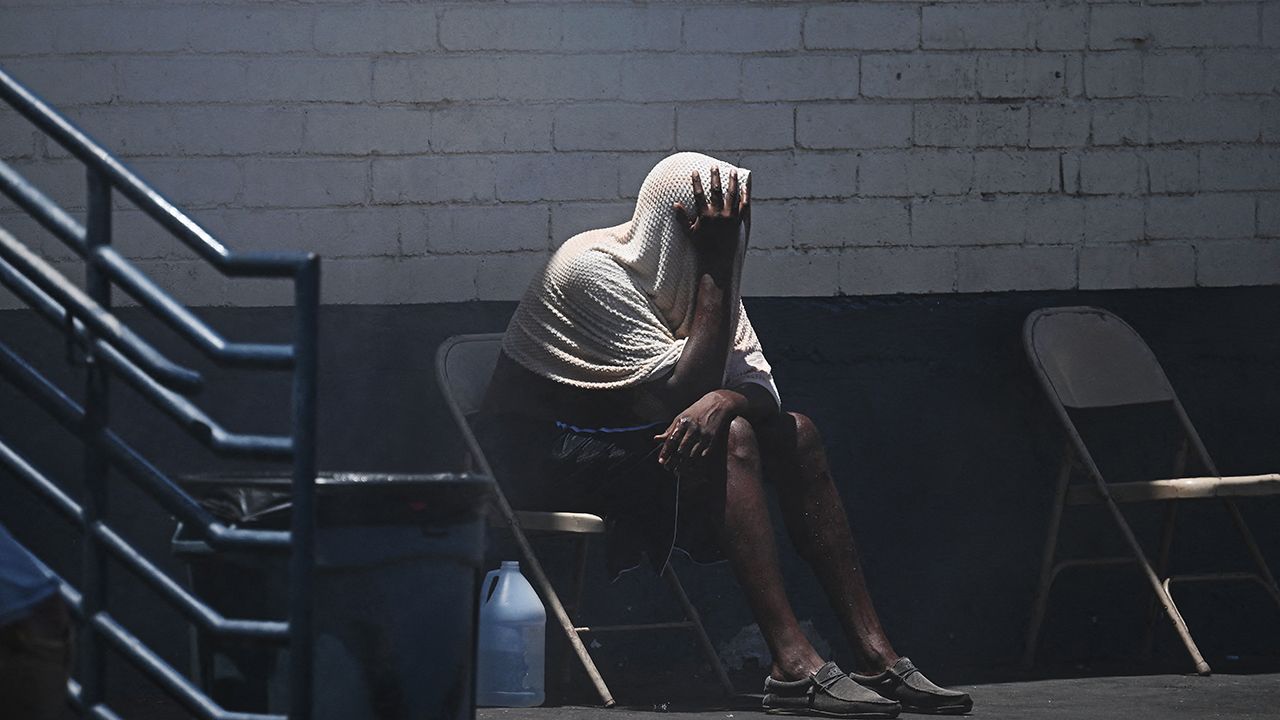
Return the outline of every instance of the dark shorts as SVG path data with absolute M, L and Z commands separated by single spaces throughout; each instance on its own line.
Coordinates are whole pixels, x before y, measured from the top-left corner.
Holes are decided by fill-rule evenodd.
M 539 421 L 519 416 L 477 414 L 471 424 L 500 485 L 514 509 L 592 513 L 605 519 L 610 575 L 614 577 L 639 565 L 643 554 L 655 572 L 661 572 L 673 549 L 679 549 L 701 564 L 723 560 L 709 518 L 692 506 L 682 517 L 678 477 L 657 463 L 659 445 L 652 438 L 666 427 L 664 423 L 632 428 L 580 428 L 561 423 Z

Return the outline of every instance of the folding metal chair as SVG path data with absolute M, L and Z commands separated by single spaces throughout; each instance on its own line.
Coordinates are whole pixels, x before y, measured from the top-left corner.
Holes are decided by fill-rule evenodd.
M 684 615 L 684 621 L 639 624 L 576 626 L 567 611 L 580 609 L 589 538 L 604 532 L 605 524 L 599 516 L 585 513 L 514 511 L 501 490 L 504 478 L 495 477 L 497 488 L 495 505 L 501 520 L 513 533 L 523 558 L 523 566 L 595 688 L 605 708 L 616 703 L 581 638 L 582 634 L 679 628 L 691 630 L 726 694 L 733 695 L 734 689 L 704 628 L 698 613 L 689 600 L 674 570 L 668 565 L 662 575 Z M 437 379 L 449 408 L 478 469 L 493 477 L 492 470 L 472 430 L 468 416 L 479 409 L 498 358 L 502 334 L 474 334 L 449 337 L 438 349 L 436 359 Z M 527 533 L 572 535 L 576 537 L 576 556 L 572 592 L 573 604 L 566 607 L 548 579 L 527 537 Z
M 1280 494 L 1280 474 L 1221 477 L 1152 351 L 1130 326 L 1106 310 L 1088 307 L 1061 307 L 1036 310 L 1025 319 L 1023 336 L 1025 351 L 1066 434 L 1066 445 L 1044 551 L 1039 584 L 1028 631 L 1023 662 L 1028 668 L 1032 663 L 1052 584 L 1063 569 L 1070 567 L 1137 563 L 1201 675 L 1212 672 L 1198 649 L 1170 593 L 1171 583 L 1250 579 L 1261 584 L 1280 606 L 1280 590 L 1234 499 L 1240 497 Z M 1167 404 L 1176 416 L 1182 437 L 1174 458 L 1174 475 L 1186 474 L 1187 454 L 1192 452 L 1203 476 L 1124 482 L 1106 481 L 1068 411 L 1153 404 Z M 1254 561 L 1256 571 L 1166 576 L 1179 500 L 1220 498 Z M 1064 507 L 1104 504 L 1127 543 L 1131 556 L 1055 561 Z M 1119 503 L 1160 502 L 1166 504 L 1158 560 L 1154 569 L 1120 510 Z M 1082 471 L 1089 483 L 1071 483 L 1075 471 Z

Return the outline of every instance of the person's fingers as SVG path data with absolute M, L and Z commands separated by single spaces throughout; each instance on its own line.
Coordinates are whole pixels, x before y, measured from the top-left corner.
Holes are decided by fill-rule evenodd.
M 702 215 L 708 205 L 707 199 L 699 173 L 695 170 L 692 174 L 691 178 L 693 190 L 694 202 L 695 205 L 694 210 L 695 215 Z
M 653 439 L 656 441 L 664 441 L 674 432 L 677 427 L 677 420 L 673 420 L 665 430 L 661 434 L 655 435 Z
M 689 449 L 688 453 L 691 460 L 697 460 L 705 456 L 705 452 L 709 442 L 709 440 L 705 433 L 699 435 L 698 439 Z
M 676 451 L 680 458 L 685 459 L 693 457 L 692 452 L 694 446 L 698 443 L 701 436 L 701 429 L 690 423 L 690 429 L 684 435 Z
M 702 432 L 697 426 L 693 426 L 684 436 L 676 452 L 675 459 L 680 465 L 686 465 L 691 463 L 697 459 L 697 451 L 702 441 Z
M 725 209 L 732 214 L 737 214 L 738 210 L 739 196 L 738 176 L 736 171 L 731 173 L 728 181 L 725 202 Z
M 688 428 L 687 423 L 679 423 L 668 435 L 659 453 L 659 463 L 665 466 L 671 459 Z
M 664 442 L 670 433 L 671 432 L 671 428 L 666 429 L 663 433 L 653 436 L 653 441 L 658 442 Z
M 665 466 L 671 467 L 678 466 L 680 460 L 680 456 L 678 452 L 679 445 L 688 429 L 684 427 L 680 427 L 665 441 L 662 452 L 660 454 L 660 462 Z
M 712 167 L 710 173 L 711 177 L 710 200 L 712 209 L 718 212 L 723 209 L 723 203 L 724 199 L 719 168 L 717 167 Z
M 674 445 L 672 452 L 676 457 L 677 461 L 686 457 L 687 445 L 695 440 L 700 430 L 697 424 L 689 416 L 680 416 L 676 421 L 680 427 L 680 437 L 679 442 Z

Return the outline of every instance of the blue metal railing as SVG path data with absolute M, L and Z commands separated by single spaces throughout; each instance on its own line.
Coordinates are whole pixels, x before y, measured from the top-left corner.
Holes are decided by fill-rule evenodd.
M 314 500 L 319 282 L 319 257 L 302 253 L 233 253 L 79 129 L 0 69 L 0 98 L 83 164 L 87 174 L 87 221 L 79 223 L 12 168 L 0 160 L 0 191 L 85 261 L 86 287 L 83 291 L 10 234 L 0 227 L 0 283 L 62 332 L 83 356 L 86 379 L 83 406 L 75 401 L 8 346 L 0 341 L 0 374 L 84 442 L 84 495 L 78 503 L 0 437 L 0 464 L 84 532 L 82 578 L 78 589 L 63 581 L 62 594 L 82 622 L 78 678 L 69 682 L 69 697 L 84 715 L 105 720 L 120 720 L 108 706 L 104 684 L 105 651 L 108 644 L 197 717 L 209 720 L 283 720 L 283 716 L 227 712 L 114 619 L 107 604 L 106 564 L 109 557 L 124 566 L 204 633 L 288 645 L 290 653 L 289 716 L 292 720 L 308 720 L 312 713 L 312 576 L 314 560 Z M 114 467 L 215 549 L 290 553 L 290 599 L 288 621 L 229 619 L 176 583 L 112 529 L 107 520 L 106 475 Z M 225 526 L 110 428 L 110 380 L 119 377 L 207 448 L 220 456 L 292 462 L 293 511 L 290 531 L 246 530 Z M 165 292 L 112 246 L 112 193 L 118 192 L 227 277 L 292 278 L 296 311 L 293 341 L 288 344 L 232 343 Z M 225 429 L 189 399 L 203 388 L 202 373 L 174 362 L 121 322 L 112 311 L 112 286 L 120 288 L 217 365 L 292 372 L 291 433 L 287 436 L 239 434 Z

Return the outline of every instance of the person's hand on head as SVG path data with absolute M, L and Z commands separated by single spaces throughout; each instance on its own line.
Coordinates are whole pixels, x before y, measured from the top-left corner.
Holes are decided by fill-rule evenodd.
M 740 232 L 749 226 L 749 184 L 740 188 L 737 173 L 733 172 L 728 181 L 727 188 L 722 188 L 719 168 L 713 167 L 710 172 L 711 187 L 709 195 L 705 192 L 699 172 L 693 171 L 691 178 L 695 206 L 692 213 L 680 202 L 673 205 L 680 225 L 692 243 L 696 252 L 714 254 L 727 253 L 731 254 L 737 249 Z

